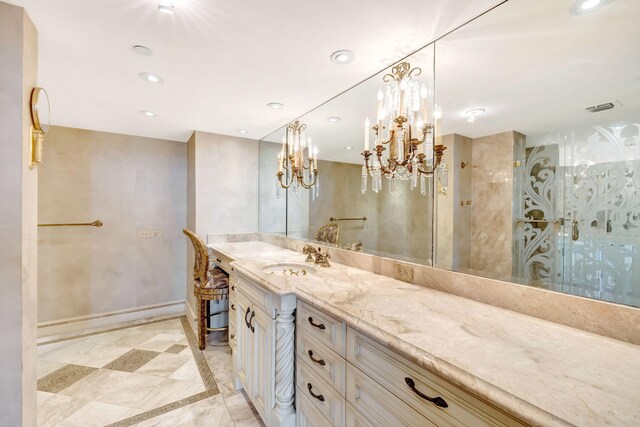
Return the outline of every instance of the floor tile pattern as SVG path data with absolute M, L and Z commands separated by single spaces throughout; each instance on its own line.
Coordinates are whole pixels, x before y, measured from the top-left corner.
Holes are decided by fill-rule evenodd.
M 38 346 L 38 426 L 197 426 L 204 425 L 254 427 L 263 425 L 243 391 L 234 391 L 231 368 L 231 352 L 228 346 L 218 347 L 210 346 L 202 353 L 197 346 L 197 340 L 186 317 L 177 318 L 83 335 L 77 338 L 56 340 Z
M 52 393 L 57 393 L 63 389 L 75 383 L 96 370 L 96 368 L 68 364 L 38 380 L 38 390 L 40 391 Z
M 159 352 L 156 352 L 144 350 L 133 349 L 104 366 L 105 369 L 117 370 L 127 372 L 134 372 L 160 354 Z

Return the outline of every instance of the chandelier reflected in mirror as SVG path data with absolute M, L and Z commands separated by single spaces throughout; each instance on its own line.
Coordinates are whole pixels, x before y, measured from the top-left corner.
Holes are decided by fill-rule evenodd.
M 282 188 L 287 189 L 291 188 L 292 194 L 297 197 L 301 188 L 312 190 L 312 199 L 316 199 L 319 194 L 319 187 L 317 155 L 318 151 L 317 146 L 312 148 L 311 138 L 306 135 L 306 124 L 301 124 L 298 120 L 287 125 L 285 135 L 283 138 L 281 151 L 278 156 L 278 168 L 276 186 L 276 196 L 278 199 Z M 307 160 L 305 160 L 305 150 L 307 154 Z
M 394 194 L 396 190 L 396 180 L 410 181 L 410 189 L 415 189 L 420 181 L 421 192 L 424 196 L 432 187 L 427 185 L 427 178 L 432 178 L 438 172 L 440 182 L 446 182 L 447 166 L 442 160 L 445 148 L 442 144 L 434 146 L 434 123 L 438 127 L 442 112 L 436 107 L 433 114 L 429 114 L 428 104 L 433 97 L 433 92 L 425 83 L 421 83 L 415 78 L 422 73 L 420 68 L 412 68 L 408 62 L 403 62 L 391 68 L 391 73 L 384 75 L 383 80 L 385 84 L 377 93 L 378 105 L 376 124 L 372 127 L 368 117 L 365 122 L 365 132 L 361 186 L 361 190 L 363 194 L 367 191 L 368 177 L 372 178 L 371 187 L 376 193 L 382 189 L 382 176 L 388 179 L 390 193 Z M 375 141 L 374 148 L 370 151 L 370 130 L 374 131 Z

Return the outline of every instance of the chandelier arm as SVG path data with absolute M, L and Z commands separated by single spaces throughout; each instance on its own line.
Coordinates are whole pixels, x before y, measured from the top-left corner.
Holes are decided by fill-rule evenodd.
M 396 130 L 392 129 L 389 131 L 389 135 L 388 139 L 384 140 L 381 139 L 381 144 L 388 144 L 394 139 L 395 135 L 395 131 Z
M 314 170 L 314 178 L 312 182 L 308 184 L 304 182 L 304 177 L 298 177 L 298 181 L 306 190 L 310 189 L 316 184 L 318 175 L 317 174 L 317 170 L 318 169 Z
M 284 180 L 288 183 L 284 184 L 283 185 L 282 178 L 284 174 L 284 173 L 281 172 L 277 174 L 277 175 L 279 182 L 282 188 L 286 189 L 290 188 L 293 183 L 294 180 L 297 175 L 292 172 L 290 181 Z

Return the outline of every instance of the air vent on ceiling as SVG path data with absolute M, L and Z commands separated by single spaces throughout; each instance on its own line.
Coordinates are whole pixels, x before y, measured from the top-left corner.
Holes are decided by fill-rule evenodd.
M 614 104 L 610 102 L 609 103 L 599 104 L 599 105 L 587 107 L 586 110 L 592 113 L 598 112 L 611 109 L 614 108 Z

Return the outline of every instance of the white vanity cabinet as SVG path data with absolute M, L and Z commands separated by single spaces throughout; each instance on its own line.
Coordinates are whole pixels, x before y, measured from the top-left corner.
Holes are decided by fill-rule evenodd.
M 295 295 L 277 296 L 245 277 L 234 272 L 235 282 L 235 293 L 231 301 L 235 308 L 235 348 L 233 348 L 233 368 L 237 389 L 244 389 L 264 422 L 268 426 L 281 427 L 279 426 L 293 427 L 295 423 L 294 392 L 294 323 Z
M 298 300 L 296 316 L 296 380 L 297 426 L 309 425 L 341 427 L 345 425 L 345 419 L 346 362 L 345 358 L 346 326 L 344 322 L 326 313 Z
M 386 346 L 367 336 L 348 327 L 347 336 L 347 400 L 357 412 L 376 426 L 396 426 L 400 425 L 452 427 L 467 426 L 474 427 L 521 426 L 525 425 L 504 412 L 451 383 L 445 379 L 417 365 L 403 356 L 390 350 Z M 356 425 L 357 416 L 348 416 L 349 421 L 348 425 Z
M 520 422 L 493 406 L 435 374 L 418 366 L 407 358 L 390 350 L 383 344 L 345 325 L 342 321 L 299 300 L 296 315 L 296 376 L 297 426 L 309 425 L 342 427 L 367 426 L 426 426 L 451 427 L 524 426 Z
M 274 363 L 273 351 L 274 347 L 275 330 L 273 326 L 274 320 L 261 309 L 254 304 L 240 291 L 236 297 L 238 315 L 242 318 L 237 320 L 237 327 L 236 332 L 238 340 L 238 345 L 236 351 L 238 360 L 237 377 L 259 413 L 265 422 L 269 418 L 272 398 Z

